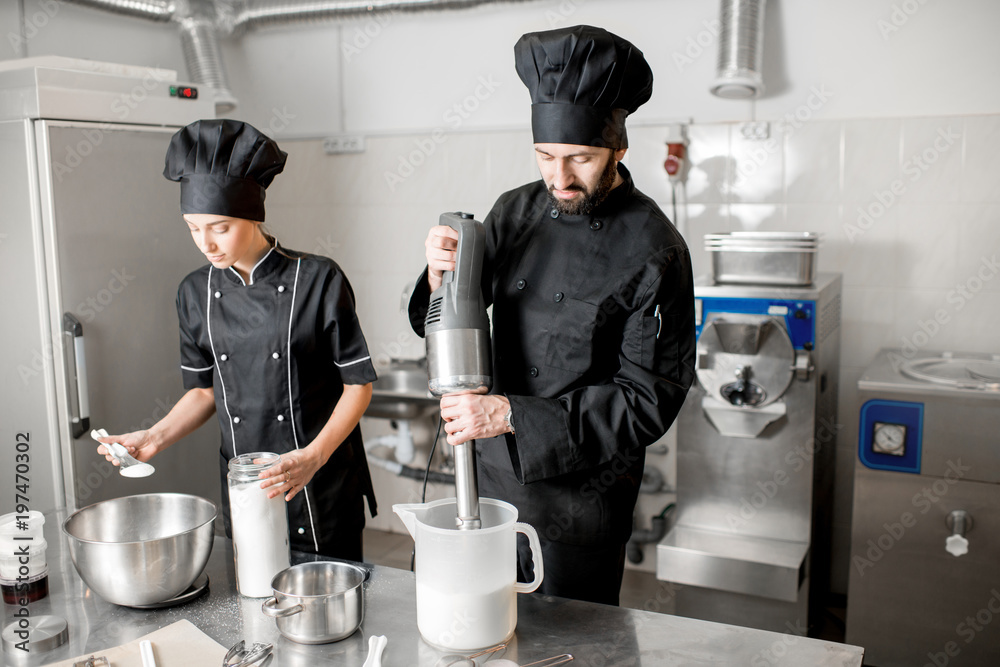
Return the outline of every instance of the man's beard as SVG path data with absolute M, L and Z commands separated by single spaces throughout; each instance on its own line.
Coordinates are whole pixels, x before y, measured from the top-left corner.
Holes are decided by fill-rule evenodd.
M 609 155 L 606 167 L 593 191 L 588 192 L 584 186 L 573 186 L 566 189 L 571 191 L 575 190 L 583 193 L 583 197 L 578 198 L 568 201 L 556 198 L 553 193 L 554 186 L 550 185 L 548 189 L 549 198 L 555 208 L 560 214 L 569 215 L 584 215 L 592 213 L 606 198 L 612 189 L 617 176 L 617 162 Z

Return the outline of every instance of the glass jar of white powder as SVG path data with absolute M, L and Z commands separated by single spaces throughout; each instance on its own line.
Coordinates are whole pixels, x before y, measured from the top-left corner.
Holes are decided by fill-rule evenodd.
M 267 498 L 268 492 L 274 488 L 262 489 L 259 474 L 281 461 L 279 455 L 267 451 L 240 455 L 230 460 L 228 466 L 228 487 L 238 590 L 243 596 L 259 598 L 272 596 L 271 581 L 274 576 L 290 566 L 290 551 L 286 507 L 283 493 L 279 493 L 273 498 Z

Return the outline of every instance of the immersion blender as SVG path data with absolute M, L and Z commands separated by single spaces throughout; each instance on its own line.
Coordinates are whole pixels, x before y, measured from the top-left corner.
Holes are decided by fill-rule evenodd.
M 439 223 L 459 231 L 455 271 L 444 272 L 442 285 L 431 294 L 425 321 L 425 333 L 430 392 L 435 396 L 466 393 L 485 394 L 491 389 L 492 381 L 489 320 L 482 294 L 481 280 L 485 240 L 484 225 L 469 213 L 442 213 Z M 454 447 L 456 499 L 457 511 L 456 526 L 464 530 L 481 528 L 476 463 L 475 444 L 471 441 Z

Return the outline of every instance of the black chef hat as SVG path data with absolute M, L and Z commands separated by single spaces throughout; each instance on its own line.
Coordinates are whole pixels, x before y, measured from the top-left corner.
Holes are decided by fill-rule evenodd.
M 535 143 L 557 143 L 607 147 L 616 149 L 628 147 L 625 125 L 626 117 L 649 99 L 652 91 L 652 73 L 641 51 L 627 41 L 601 28 L 581 25 L 572 27 L 523 35 L 515 46 L 515 65 L 519 76 L 529 90 L 532 102 L 532 130 Z
M 181 211 L 185 214 L 213 214 L 264 222 L 265 190 L 276 175 L 283 170 L 287 156 L 275 142 L 247 123 L 228 119 L 198 120 L 176 132 L 171 139 L 165 159 L 164 177 L 181 183 Z

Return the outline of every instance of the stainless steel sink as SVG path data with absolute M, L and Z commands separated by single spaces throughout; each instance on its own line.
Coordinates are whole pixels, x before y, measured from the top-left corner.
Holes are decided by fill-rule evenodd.
M 367 417 L 390 419 L 415 419 L 435 412 L 439 405 L 439 399 L 431 395 L 428 390 L 428 375 L 425 360 L 393 360 L 388 369 L 379 372 L 379 377 L 373 384 L 373 392 L 371 402 L 365 413 Z

